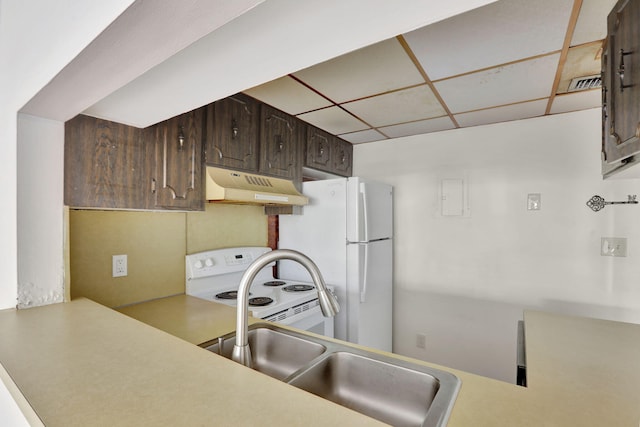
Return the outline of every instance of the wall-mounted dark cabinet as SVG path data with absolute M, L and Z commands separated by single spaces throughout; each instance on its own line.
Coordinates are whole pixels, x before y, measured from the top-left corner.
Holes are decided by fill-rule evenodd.
M 261 107 L 260 132 L 260 158 L 259 173 L 292 180 L 301 180 L 302 170 L 302 152 L 304 141 L 304 130 L 300 120 L 263 103 Z
M 252 98 L 243 94 L 237 94 L 218 101 L 207 106 L 206 119 L 206 140 L 205 144 L 206 156 L 206 163 L 210 165 L 257 173 L 259 164 L 259 145 L 258 134 L 260 119 L 260 103 Z
M 155 208 L 160 208 L 190 210 L 204 210 L 202 131 L 203 123 L 203 109 L 197 109 L 144 129 L 145 141 L 153 145 L 155 162 L 153 175 L 151 179 L 153 202 Z
M 339 138 L 313 126 L 308 125 L 306 139 L 306 153 L 304 166 L 326 172 L 343 176 L 352 176 L 352 162 L 353 146 L 349 143 Z
M 121 209 L 165 209 L 204 210 L 202 144 L 202 110 L 198 109 L 144 129 L 82 115 L 77 116 L 65 124 L 65 204 L 71 207 Z
M 152 158 L 142 137 L 141 129 L 83 115 L 80 115 L 65 123 L 65 135 L 64 204 L 75 207 L 137 209 L 145 209 L 149 207 L 151 165 L 148 159 Z
M 604 163 L 611 164 L 629 158 L 640 152 L 640 25 L 640 0 L 620 0 L 608 16 L 607 23 L 607 29 L 608 33 L 602 58 L 603 82 L 602 92 L 603 96 L 603 142 L 602 147 Z
M 72 207 L 123 209 L 163 209 L 204 210 L 204 182 L 205 164 L 272 176 L 292 180 L 297 187 L 301 187 L 303 166 L 343 176 L 351 176 L 353 148 L 351 144 L 281 111 L 243 94 L 238 94 L 143 129 L 82 115 L 76 117 L 65 124 L 65 204 Z

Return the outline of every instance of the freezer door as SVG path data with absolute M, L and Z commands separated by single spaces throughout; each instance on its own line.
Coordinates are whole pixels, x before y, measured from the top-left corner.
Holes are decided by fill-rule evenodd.
M 392 351 L 392 316 L 393 298 L 392 275 L 392 239 L 386 239 L 364 244 L 347 244 L 348 273 L 347 298 L 347 339 L 351 342 L 386 351 Z
M 393 187 L 386 184 L 366 181 L 356 177 L 348 179 L 347 216 L 347 241 L 352 242 L 365 242 L 387 238 L 391 238 L 393 234 Z

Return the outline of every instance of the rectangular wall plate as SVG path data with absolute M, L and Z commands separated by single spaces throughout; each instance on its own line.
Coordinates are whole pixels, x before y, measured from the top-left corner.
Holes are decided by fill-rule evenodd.
M 601 237 L 601 256 L 623 257 L 627 257 L 627 238 L 611 237 Z
M 527 210 L 532 211 L 540 210 L 541 208 L 541 194 L 539 193 L 529 193 L 527 199 Z
M 112 260 L 112 277 L 123 277 L 128 275 L 127 267 L 127 255 L 125 254 L 123 255 L 113 255 Z

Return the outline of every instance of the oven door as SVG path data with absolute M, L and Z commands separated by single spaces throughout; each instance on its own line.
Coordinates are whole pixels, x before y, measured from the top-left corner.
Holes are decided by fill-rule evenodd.
M 334 326 L 333 317 L 323 317 L 320 306 L 318 305 L 310 309 L 285 318 L 274 316 L 270 316 L 264 319 L 265 320 L 273 321 L 274 323 L 281 324 L 333 338 L 334 336 Z

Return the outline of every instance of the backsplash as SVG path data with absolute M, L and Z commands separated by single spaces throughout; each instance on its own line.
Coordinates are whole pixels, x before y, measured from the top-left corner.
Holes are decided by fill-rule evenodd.
M 143 212 L 87 210 L 71 210 L 69 216 L 70 244 L 70 285 L 72 298 L 85 297 L 110 307 L 115 307 L 167 296 L 183 293 L 185 276 L 184 259 L 186 254 L 211 249 L 236 246 L 267 246 L 267 217 L 260 206 L 207 204 L 205 212 Z M 112 278 L 112 255 L 126 254 L 128 258 L 128 276 Z

